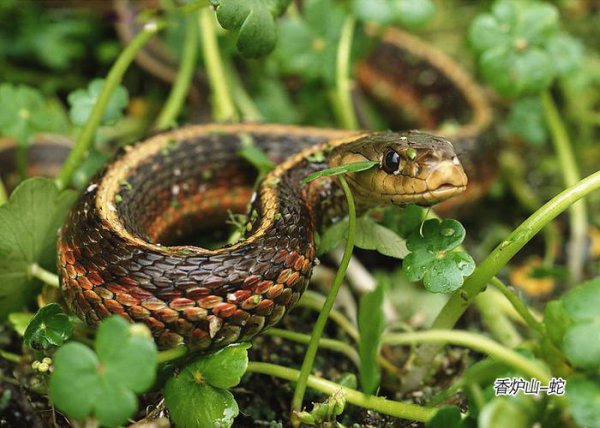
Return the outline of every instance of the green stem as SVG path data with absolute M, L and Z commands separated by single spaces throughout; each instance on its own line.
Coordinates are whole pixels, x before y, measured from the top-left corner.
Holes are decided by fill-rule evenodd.
M 46 270 L 37 264 L 33 262 L 30 266 L 29 272 L 31 276 L 40 280 L 46 284 L 52 287 L 59 288 L 60 286 L 59 276 L 55 274 Z
M 107 75 L 105 82 L 89 117 L 75 143 L 56 180 L 56 183 L 59 189 L 63 189 L 69 185 L 74 171 L 78 167 L 93 143 L 96 131 L 101 122 L 106 107 L 115 89 L 121 81 L 124 74 L 140 49 L 159 31 L 164 27 L 164 23 L 159 23 L 155 21 L 145 24 L 142 30 L 121 53 Z
M 7 202 L 8 200 L 8 194 L 5 186 L 1 178 L 0 179 L 0 206 Z
M 345 355 L 358 366 L 360 358 L 356 350 L 351 346 L 343 342 L 337 340 L 325 338 L 320 338 L 318 345 L 321 348 L 341 353 Z M 274 336 L 304 344 L 309 344 L 311 337 L 310 335 L 277 328 L 272 328 L 264 332 L 267 335 Z
M 28 148 L 27 146 L 27 142 L 21 142 L 21 140 L 17 146 L 16 158 L 17 170 L 20 181 L 24 181 L 27 177 L 27 152 Z
M 496 304 L 496 297 L 487 291 L 491 289 L 486 290 L 475 297 L 474 302 L 481 316 L 483 322 L 489 330 L 493 337 L 497 339 L 502 344 L 511 348 L 516 346 L 521 343 L 523 339 L 513 324 L 504 313 L 497 308 Z M 498 297 L 503 298 L 499 294 Z
M 546 120 L 551 133 L 557 157 L 561 165 L 565 186 L 569 187 L 574 185 L 581 180 L 580 175 L 574 154 L 572 144 L 561 117 L 549 91 L 545 91 L 540 95 Z M 569 243 L 568 262 L 571 280 L 575 282 L 579 281 L 582 274 L 586 251 L 585 248 L 588 219 L 585 203 L 582 201 L 572 205 L 569 209 L 570 213 L 569 221 L 570 225 L 571 238 Z
M 264 120 L 262 115 L 246 90 L 239 75 L 230 61 L 224 61 L 224 67 L 227 80 L 231 88 L 233 100 L 241 115 L 242 121 L 253 122 L 260 122 Z
M 168 98 L 156 121 L 155 129 L 162 130 L 174 125 L 177 117 L 182 108 L 194 74 L 198 45 L 197 22 L 198 16 L 197 11 L 189 14 L 186 18 L 185 38 L 182 53 L 181 61 L 177 76 Z
M 487 284 L 529 240 L 546 225 L 575 202 L 600 187 L 600 170 L 565 190 L 545 204 L 512 232 L 508 238 L 501 243 L 492 251 L 466 280 L 462 288 L 456 291 L 441 310 L 432 325 L 432 329 L 452 329 L 458 320 L 469 306 L 473 298 L 483 290 Z M 421 385 L 428 372 L 435 355 L 439 352 L 440 347 L 436 345 L 426 344 L 419 347 L 417 351 L 415 360 L 416 366 L 410 374 L 406 376 L 405 381 L 406 389 L 416 388 Z
M 350 78 L 350 63 L 352 42 L 356 20 L 353 15 L 348 15 L 343 25 L 337 52 L 336 73 L 336 110 L 340 124 L 343 128 L 353 130 L 358 129 L 358 124 L 352 102 L 352 84 Z
M 342 313 L 338 310 L 332 309 L 329 315 L 332 321 L 333 321 L 353 339 L 357 341 L 359 340 L 359 334 L 357 329 L 353 323 Z M 302 306 L 320 312 L 323 307 L 324 299 L 320 294 L 307 289 L 298 303 L 298 306 Z
M 227 81 L 224 77 L 225 75 L 222 58 L 219 50 L 213 13 L 209 8 L 205 8 L 200 11 L 200 25 L 202 37 L 202 46 L 207 75 L 211 89 L 211 99 L 214 119 L 219 122 L 228 121 L 235 121 L 239 119 L 230 93 L 227 86 Z
M 179 346 L 174 348 L 158 352 L 157 361 L 159 364 L 175 360 L 184 356 L 188 353 L 188 348 L 185 346 Z
M 464 331 L 450 330 L 430 330 L 428 331 L 392 334 L 383 337 L 382 343 L 389 345 L 413 345 L 417 343 L 452 344 L 466 347 L 483 353 L 545 383 L 550 380 L 550 375 L 546 369 L 533 361 L 510 349 L 505 347 L 483 335 Z
M 21 359 L 19 355 L 0 349 L 0 357 L 8 361 L 15 363 L 20 363 Z
M 313 329 L 310 342 L 307 349 L 295 389 L 292 404 L 292 411 L 301 411 L 302 405 L 308 378 L 312 369 L 313 363 L 318 349 L 319 341 L 321 337 L 330 312 L 332 308 L 341 285 L 353 251 L 356 225 L 356 216 L 354 200 L 350 189 L 344 177 L 338 176 L 339 181 L 346 197 L 348 205 L 349 221 L 348 238 L 345 245 L 344 254 L 333 283 Z M 292 413 L 292 421 L 298 421 L 294 424 L 299 425 L 299 421 L 295 417 L 295 413 Z
M 381 397 L 365 394 L 353 389 L 348 388 L 327 380 L 314 376 L 307 377 L 307 385 L 313 389 L 330 395 L 338 392 L 342 390 L 347 401 L 358 406 L 396 417 L 411 420 L 424 422 L 429 419 L 436 413 L 437 409 L 420 406 L 413 404 L 400 402 L 386 399 Z M 268 363 L 249 361 L 247 369 L 248 372 L 270 375 L 294 382 L 298 381 L 301 375 L 300 371 L 277 365 Z
M 543 324 L 536 320 L 522 300 L 512 292 L 508 288 L 501 280 L 496 277 L 493 277 L 490 282 L 493 286 L 501 292 L 512 305 L 522 318 L 524 319 L 528 326 L 542 335 L 545 335 L 545 329 Z

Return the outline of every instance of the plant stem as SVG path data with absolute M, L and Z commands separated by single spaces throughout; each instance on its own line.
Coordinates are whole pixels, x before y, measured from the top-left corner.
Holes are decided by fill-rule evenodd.
M 359 334 L 357 329 L 347 317 L 339 311 L 332 309 L 329 315 L 332 321 L 339 325 L 351 338 L 357 341 L 359 338 Z M 318 312 L 322 311 L 324 300 L 320 294 L 307 289 L 298 303 L 298 306 L 303 306 Z
M 492 288 L 488 288 L 486 291 L 479 294 L 475 297 L 474 302 L 481 316 L 483 322 L 492 335 L 496 339 L 505 346 L 512 348 L 521 343 L 523 339 L 513 324 L 504 313 L 495 306 L 496 300 L 495 296 L 488 292 Z M 499 294 L 498 297 L 503 298 Z
M 40 280 L 46 284 L 53 287 L 58 288 L 60 287 L 60 283 L 58 275 L 48 271 L 43 268 L 36 263 L 30 265 L 29 272 L 31 276 Z
M 511 233 L 507 239 L 502 242 L 492 251 L 466 280 L 462 288 L 456 291 L 441 310 L 433 324 L 431 329 L 451 329 L 469 306 L 473 298 L 483 290 L 487 284 L 530 239 L 546 225 L 575 202 L 600 187 L 600 170 L 565 190 L 545 204 L 527 219 Z M 417 366 L 405 378 L 406 389 L 415 388 L 421 384 L 426 376 L 433 360 L 440 348 L 438 345 L 426 344 L 419 347 L 416 353 L 415 362 Z
M 545 91 L 540 94 L 546 120 L 551 133 L 557 157 L 561 165 L 565 186 L 569 187 L 575 185 L 581 178 L 567 131 L 549 91 Z M 581 279 L 586 251 L 586 236 L 588 224 L 588 218 L 584 200 L 573 204 L 569 209 L 571 214 L 569 218 L 571 237 L 569 244 L 568 259 L 568 264 L 570 273 L 570 277 L 573 282 L 577 282 Z
M 205 8 L 200 11 L 200 23 L 204 61 L 205 62 L 207 75 L 211 89 L 211 96 L 213 115 L 215 120 L 221 122 L 238 120 L 238 116 L 230 93 L 227 86 L 227 81 L 224 77 L 225 75 L 222 58 L 219 50 L 213 13 L 209 8 Z
M 337 340 L 325 338 L 320 338 L 318 345 L 321 348 L 339 352 L 345 355 L 354 363 L 358 366 L 360 358 L 356 350 L 351 346 L 343 342 Z M 264 332 L 267 335 L 274 336 L 304 344 L 309 344 L 312 336 L 305 334 L 291 331 L 277 328 L 272 328 Z
M 522 318 L 524 319 L 528 326 L 542 335 L 545 335 L 545 329 L 543 324 L 536 320 L 522 300 L 512 292 L 508 288 L 501 280 L 496 277 L 493 277 L 490 282 L 493 286 L 501 292 L 512 305 Z
M 358 406 L 396 417 L 411 420 L 424 422 L 429 419 L 436 413 L 437 409 L 420 406 L 413 404 L 400 402 L 386 399 L 378 396 L 368 395 L 353 389 L 348 388 L 327 380 L 314 376 L 309 376 L 307 380 L 307 385 L 313 389 L 330 395 L 342 390 L 347 401 Z M 249 372 L 270 375 L 294 382 L 298 380 L 301 374 L 298 370 L 268 363 L 249 361 L 247 371 Z
M 185 346 L 179 346 L 174 348 L 158 352 L 157 361 L 159 364 L 178 359 L 184 356 L 188 353 L 188 348 Z
M 354 243 L 356 223 L 356 216 L 354 200 L 350 189 L 344 177 L 338 175 L 338 179 L 346 197 L 348 205 L 349 223 L 348 236 L 344 251 L 344 255 L 337 272 L 333 283 L 313 329 L 310 342 L 307 349 L 295 389 L 292 404 L 292 419 L 293 425 L 299 426 L 299 422 L 295 416 L 295 411 L 301 411 L 308 378 L 312 369 L 313 363 L 318 349 L 319 341 L 341 285 L 354 248 Z
M 70 184 L 74 171 L 78 167 L 92 145 L 96 131 L 101 122 L 106 107 L 115 89 L 121 81 L 124 74 L 140 49 L 159 31 L 166 25 L 161 22 L 153 21 L 147 23 L 140 32 L 121 53 L 107 75 L 105 82 L 90 115 L 76 141 L 56 180 L 56 183 L 59 189 L 63 189 Z
M 336 110 L 340 124 L 343 128 L 353 130 L 358 129 L 358 125 L 352 102 L 352 98 L 351 94 L 352 88 L 352 84 L 350 78 L 350 63 L 352 42 L 356 20 L 354 16 L 351 14 L 347 16 L 343 25 L 337 52 L 336 65 Z
M 0 179 L 0 206 L 7 202 L 8 200 L 8 194 L 5 186 L 1 178 Z
M 21 357 L 19 355 L 0 349 L 0 357 L 6 360 L 14 363 L 18 363 L 21 361 Z
M 242 121 L 253 122 L 260 122 L 264 120 L 262 115 L 246 90 L 239 75 L 230 61 L 224 61 L 223 65 L 226 73 L 226 77 L 229 84 L 232 89 L 232 93 L 233 101 L 240 113 Z
M 162 130 L 168 128 L 176 123 L 176 119 L 183 106 L 185 98 L 188 92 L 194 73 L 196 62 L 198 43 L 197 24 L 198 12 L 191 12 L 186 18 L 185 38 L 182 53 L 181 61 L 177 76 L 168 98 L 156 121 L 155 129 Z
M 382 342 L 388 345 L 412 345 L 418 343 L 453 344 L 463 346 L 486 354 L 493 358 L 519 370 L 524 373 L 545 383 L 550 380 L 550 375 L 547 370 L 533 361 L 510 349 L 505 347 L 483 335 L 464 331 L 450 330 L 431 330 L 419 332 L 403 333 L 392 334 L 384 336 Z

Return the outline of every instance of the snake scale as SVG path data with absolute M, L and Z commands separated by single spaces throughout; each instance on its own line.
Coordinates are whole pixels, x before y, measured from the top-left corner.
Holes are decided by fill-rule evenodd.
M 315 234 L 322 226 L 345 214 L 344 199 L 334 178 L 322 178 L 308 185 L 301 182 L 306 175 L 326 167 L 362 160 L 375 160 L 380 166 L 346 176 L 360 206 L 365 207 L 386 203 L 430 205 L 465 191 L 467 170 L 470 197 L 484 193 L 491 163 L 481 138 L 491 121 L 491 112 L 483 91 L 454 61 L 444 54 L 405 32 L 389 29 L 380 43 L 355 71 L 362 95 L 376 100 L 397 128 L 416 125 L 430 133 L 371 133 L 279 125 L 244 124 L 234 125 L 196 125 L 168 131 L 145 139 L 125 149 L 92 180 L 70 212 L 58 239 L 58 268 L 63 294 L 70 309 L 92 326 L 114 313 L 134 322 L 146 323 L 161 349 L 184 344 L 197 350 L 213 350 L 238 341 L 246 341 L 278 321 L 292 308 L 307 287 L 315 260 Z M 236 244 L 210 250 L 189 244 L 188 234 L 209 233 L 227 220 L 229 212 L 249 213 L 244 237 Z M 278 165 L 255 190 L 256 170 L 238 155 L 239 149 L 250 141 Z M 4 173 L 14 162 L 14 147 L 0 143 L 0 164 Z M 48 150 L 48 142 L 39 147 Z M 35 157 L 35 145 L 29 155 Z

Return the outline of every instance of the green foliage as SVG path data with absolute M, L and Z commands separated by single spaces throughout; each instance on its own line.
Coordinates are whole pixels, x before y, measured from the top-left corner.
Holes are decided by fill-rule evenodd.
M 480 54 L 479 65 L 485 79 L 502 95 L 513 96 L 536 93 L 548 88 L 554 78 L 568 73 L 577 68 L 581 61 L 582 48 L 576 40 L 560 31 L 558 10 L 551 4 L 540 2 L 527 2 L 511 0 L 500 0 L 493 4 L 491 13 L 478 16 L 473 22 L 470 28 L 469 37 L 473 48 Z
M 573 417 L 580 427 L 596 427 L 600 426 L 600 384 L 591 380 L 579 379 L 568 380 L 566 387 L 567 397 L 571 405 L 570 408 Z
M 79 89 L 69 94 L 68 99 L 70 106 L 70 117 L 73 123 L 79 126 L 83 126 L 87 121 L 105 83 L 104 79 L 95 79 L 88 85 L 87 89 Z M 120 85 L 118 85 L 109 100 L 100 124 L 105 125 L 113 124 L 121 118 L 123 114 L 123 109 L 128 105 L 129 99 L 128 93 L 126 89 Z
M 245 372 L 248 364 L 247 350 L 251 344 L 239 344 L 227 347 L 213 354 L 200 358 L 188 365 L 177 375 L 169 379 L 165 386 L 164 393 L 166 404 L 175 423 L 181 427 L 213 426 L 226 427 L 232 426 L 234 419 L 240 411 L 233 396 L 227 389 L 237 385 Z
M 71 342 L 61 347 L 54 356 L 54 371 L 50 378 L 50 391 L 53 402 L 63 412 L 74 419 L 81 420 L 94 416 L 102 426 L 116 426 L 124 424 L 135 412 L 137 408 L 136 393 L 143 393 L 154 384 L 157 364 L 157 354 L 156 347 L 148 329 L 142 325 L 131 325 L 121 318 L 114 316 L 103 321 L 98 329 L 95 344 L 95 352 L 83 344 Z
M 368 394 L 374 394 L 379 386 L 380 378 L 380 369 L 378 360 L 381 344 L 381 340 L 385 325 L 385 317 L 383 307 L 386 291 L 389 287 L 388 279 L 378 281 L 376 289 L 363 295 L 360 300 L 358 315 L 360 367 L 360 379 L 361 389 Z
M 501 428 L 509 426 L 516 428 L 527 428 L 531 427 L 533 422 L 531 414 L 527 406 L 523 405 L 523 400 L 518 397 L 497 397 L 486 403 L 480 411 L 478 419 L 478 427 L 485 428 Z
M 368 170 L 374 166 L 379 164 L 379 162 L 373 161 L 365 161 L 361 162 L 357 162 L 353 163 L 325 169 L 311 174 L 303 180 L 306 184 L 318 178 L 325 177 L 335 176 L 353 172 L 358 172 Z
M 459 288 L 464 281 L 463 277 L 470 275 L 475 268 L 475 264 L 471 256 L 463 252 L 452 251 L 461 244 L 465 236 L 465 230 L 461 224 L 455 220 L 444 220 L 430 219 L 423 224 L 422 231 L 413 232 L 407 242 L 407 246 L 411 253 L 406 256 L 403 263 L 403 272 L 410 281 L 417 281 L 422 279 L 425 287 L 429 292 L 444 293 L 449 293 Z
M 66 132 L 69 128 L 65 115 L 57 104 L 46 101 L 37 89 L 23 85 L 0 84 L 0 135 L 13 137 L 21 144 L 26 144 L 35 133 L 44 132 Z
M 8 202 L 0 207 L 0 318 L 4 319 L 11 312 L 20 310 L 32 302 L 33 297 L 38 288 L 38 283 L 30 277 L 30 266 L 35 263 L 42 265 L 54 264 L 57 229 L 62 225 L 68 209 L 76 198 L 76 192 L 69 190 L 59 192 L 52 181 L 41 178 L 31 178 L 21 183 L 12 194 Z
M 61 346 L 66 340 L 70 338 L 73 332 L 73 328 L 68 316 L 64 313 L 59 304 L 52 303 L 39 309 L 30 322 L 27 327 L 24 334 L 24 344 L 34 349 L 46 349 L 52 346 Z
M 266 156 L 254 143 L 251 136 L 247 134 L 241 134 L 242 146 L 238 153 L 243 158 L 252 164 L 258 172 L 262 175 L 269 173 L 275 166 L 275 164 L 269 160 Z
M 565 355 L 573 365 L 578 368 L 597 371 L 600 367 L 600 340 L 597 333 L 600 328 L 600 316 L 598 309 L 600 302 L 600 277 L 580 285 L 567 293 L 558 301 L 549 303 L 546 308 L 544 321 L 546 325 L 549 337 L 562 349 Z
M 340 391 L 328 397 L 327 400 L 321 403 L 315 403 L 313 409 L 309 412 L 306 411 L 298 412 L 297 416 L 302 423 L 311 426 L 333 426 L 337 427 L 342 425 L 336 424 L 336 417 L 342 414 L 345 408 L 346 400 L 343 391 Z
M 435 12 L 435 6 L 431 0 L 372 0 L 368 1 L 358 0 L 353 0 L 352 4 L 353 10 L 357 17 L 362 20 L 376 22 L 380 24 L 399 24 L 406 27 L 413 28 L 420 27 L 430 21 Z
M 425 427 L 428 428 L 458 428 L 462 426 L 461 421 L 461 415 L 460 411 L 457 407 L 453 406 L 447 406 L 440 409 L 431 419 L 426 422 Z
M 268 54 L 274 49 L 277 39 L 277 33 L 275 19 L 283 14 L 292 0 L 210 0 L 216 7 L 216 15 L 221 26 L 228 30 L 238 31 L 237 48 L 242 55 L 249 58 L 257 58 Z
M 395 233 L 389 229 L 377 223 L 368 216 L 357 217 L 356 225 L 355 246 L 359 248 L 370 250 L 375 250 L 384 255 L 400 259 L 404 258 L 408 253 L 405 241 Z M 348 230 L 348 223 L 347 219 L 337 223 L 325 230 L 321 238 L 318 248 L 318 254 L 325 254 L 331 251 L 337 247 L 347 238 Z
M 275 53 L 283 73 L 302 75 L 303 79 L 324 81 L 329 84 L 333 84 L 335 77 L 336 53 L 346 12 L 338 3 L 332 0 L 308 0 L 304 6 L 302 17 L 293 17 L 282 22 L 280 26 L 280 37 L 277 49 Z
M 425 209 L 417 205 L 410 205 L 403 207 L 393 205 L 386 207 L 384 212 L 383 225 L 395 232 L 400 236 L 407 239 L 415 230 L 421 226 L 425 213 Z
M 543 109 L 540 100 L 535 97 L 528 97 L 519 99 L 513 103 L 506 123 L 508 130 L 512 133 L 521 137 L 526 141 L 535 145 L 540 145 L 547 141 L 547 132 Z

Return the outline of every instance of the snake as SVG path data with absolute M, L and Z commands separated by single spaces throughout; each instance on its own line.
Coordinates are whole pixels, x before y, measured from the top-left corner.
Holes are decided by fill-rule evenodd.
M 384 204 L 404 205 L 414 203 L 428 206 L 461 193 L 466 189 L 467 178 L 451 143 L 446 139 L 419 132 L 397 133 L 392 132 L 352 133 L 344 131 L 275 125 L 216 125 L 184 127 L 153 136 L 125 150 L 95 181 L 91 182 L 67 217 L 58 239 L 58 265 L 62 291 L 69 307 L 90 325 L 95 326 L 104 318 L 114 314 L 148 325 L 161 349 L 182 345 L 201 351 L 213 350 L 238 341 L 247 341 L 266 328 L 275 324 L 293 307 L 307 287 L 316 260 L 315 233 L 324 225 L 341 216 L 344 204 L 334 178 L 323 177 L 310 184 L 303 183 L 306 177 L 327 167 L 337 167 L 363 161 L 377 162 L 376 167 L 346 175 L 359 207 L 367 208 Z M 229 211 L 243 211 L 250 199 L 252 203 L 242 241 L 220 248 L 210 249 L 187 244 L 182 239 L 194 230 L 209 230 L 226 220 Z M 237 154 L 250 141 L 278 166 L 264 178 L 253 197 L 254 168 Z
M 324 169 L 367 160 L 377 164 L 370 169 L 344 175 L 361 211 L 373 206 L 417 204 L 451 210 L 483 195 L 493 179 L 493 154 L 487 134 L 493 118 L 486 94 L 452 58 L 409 33 L 393 28 L 384 31 L 379 44 L 356 66 L 354 96 L 376 101 L 395 130 L 417 126 L 426 132 L 369 132 L 270 124 L 209 124 L 191 125 L 152 135 L 122 149 L 83 190 L 60 230 L 57 245 L 57 268 L 66 305 L 90 326 L 97 326 L 101 320 L 114 314 L 148 326 L 160 350 L 182 345 L 201 351 L 212 351 L 236 342 L 247 341 L 279 321 L 297 303 L 308 284 L 317 259 L 316 237 L 323 229 L 347 215 L 345 199 L 336 178 L 322 177 L 308 184 L 303 181 L 308 175 Z M 212 249 L 202 244 L 227 222 L 232 213 L 247 213 L 239 241 Z M 256 184 L 258 173 L 252 165 L 238 154 L 249 145 L 259 148 L 276 167 Z M 152 43 L 145 53 L 153 61 L 140 61 L 152 74 L 153 64 L 163 62 L 165 71 L 174 66 L 151 49 L 161 43 Z M 8 172 L 14 161 L 14 146 L 0 145 L 0 161 Z M 50 143 L 30 146 L 29 158 L 41 164 Z M 53 175 L 51 169 L 35 169 L 45 175 Z M 131 20 L 130 37 L 137 31 Z M 118 0 L 124 7 L 132 3 Z

